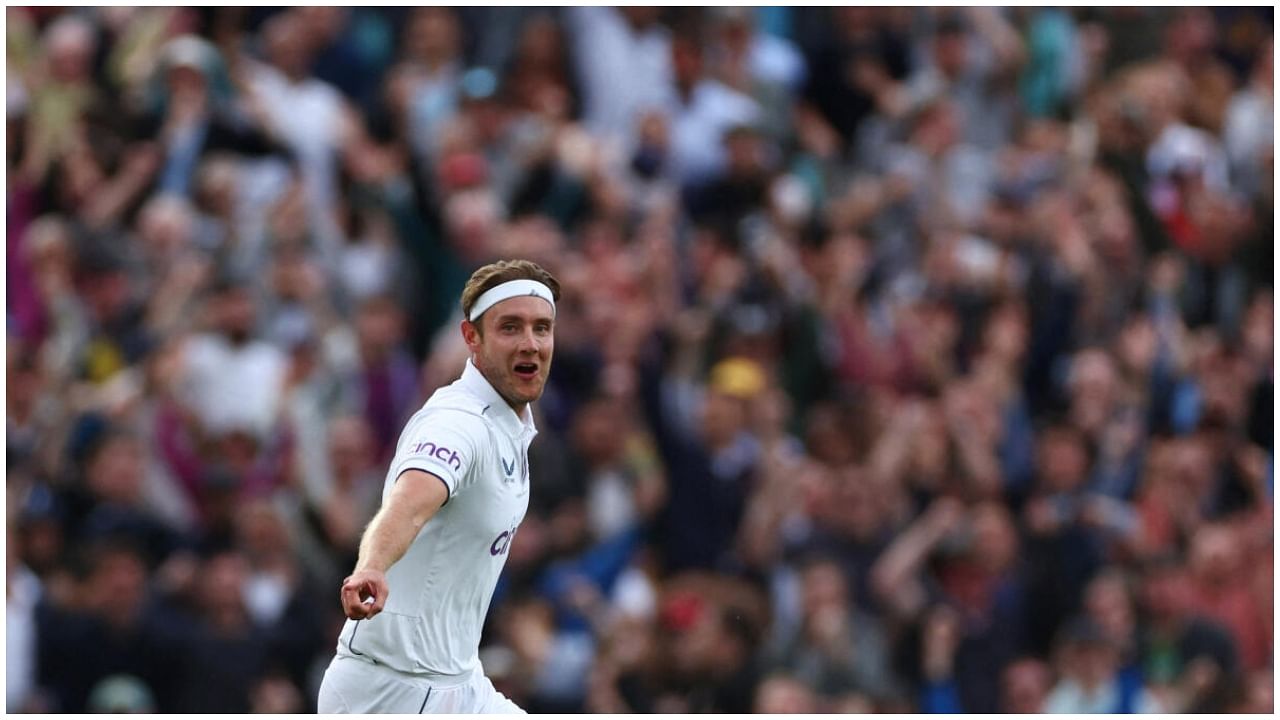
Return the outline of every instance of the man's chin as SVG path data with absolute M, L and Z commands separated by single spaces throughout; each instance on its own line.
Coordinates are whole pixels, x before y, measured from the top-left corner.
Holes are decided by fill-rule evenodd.
M 519 383 L 510 387 L 510 392 L 504 394 L 510 402 L 514 403 L 525 404 L 537 401 L 541 396 L 545 387 L 545 383 L 538 383 L 536 388 L 524 387 L 524 383 Z
M 523 391 L 519 393 L 520 399 L 521 402 L 530 403 L 537 401 L 542 396 L 545 385 L 539 385 L 536 390 L 528 391 Z

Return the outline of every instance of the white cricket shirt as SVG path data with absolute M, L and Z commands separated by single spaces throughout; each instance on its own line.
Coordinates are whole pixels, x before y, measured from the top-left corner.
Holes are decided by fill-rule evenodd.
M 400 474 L 409 469 L 423 470 L 442 479 L 450 495 L 443 507 L 427 522 L 404 556 L 387 570 L 389 593 L 383 611 L 371 619 L 347 621 L 338 639 L 338 654 L 361 658 L 408 674 L 466 678 L 479 666 L 478 649 L 483 622 L 512 541 L 527 510 L 529 496 L 528 447 L 536 432 L 529 407 L 521 419 L 469 360 L 460 379 L 438 390 L 405 426 L 384 483 L 383 503 Z

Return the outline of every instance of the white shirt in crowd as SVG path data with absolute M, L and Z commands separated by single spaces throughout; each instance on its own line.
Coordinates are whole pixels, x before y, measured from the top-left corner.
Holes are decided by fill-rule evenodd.
M 220 334 L 202 334 L 191 338 L 185 348 L 183 361 L 186 390 L 189 402 L 204 427 L 217 433 L 235 429 L 247 429 L 262 437 L 275 425 L 287 367 L 287 358 L 281 350 L 266 342 L 253 340 L 237 346 Z
M 332 251 L 339 233 L 332 212 L 338 193 L 338 152 L 342 141 L 344 108 L 341 93 L 331 85 L 312 77 L 293 83 L 282 73 L 269 65 L 259 64 L 249 81 L 253 91 L 260 99 L 272 128 L 296 154 L 302 174 L 311 227 L 326 254 Z
M 670 108 L 672 147 L 671 158 L 676 176 L 683 183 L 696 183 L 707 179 L 723 169 L 726 159 L 723 135 L 735 126 L 757 124 L 761 118 L 760 108 L 753 99 L 715 80 L 701 80 L 693 89 L 687 103 L 673 102 Z
M 8 712 L 21 713 L 35 688 L 37 656 L 36 608 L 44 591 L 39 580 L 25 565 L 16 564 L 9 569 L 7 580 L 8 587 L 6 610 L 6 706 Z
M 583 84 L 584 118 L 587 129 L 594 135 L 624 144 L 634 135 L 636 119 L 651 111 L 660 111 L 670 106 L 674 93 L 674 80 L 669 32 L 657 24 L 638 32 L 633 31 L 621 13 L 615 8 L 578 6 L 569 8 L 568 15 L 579 73 Z

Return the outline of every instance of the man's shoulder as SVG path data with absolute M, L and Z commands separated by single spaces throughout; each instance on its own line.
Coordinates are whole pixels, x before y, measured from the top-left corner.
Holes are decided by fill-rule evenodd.
M 456 383 L 438 389 L 417 413 L 414 419 L 434 423 L 441 422 L 467 430 L 480 430 L 487 425 L 486 413 L 489 407 L 487 402 L 464 389 Z

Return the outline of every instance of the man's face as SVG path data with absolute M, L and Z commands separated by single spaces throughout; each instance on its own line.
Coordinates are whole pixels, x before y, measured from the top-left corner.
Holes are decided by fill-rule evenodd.
M 543 299 L 534 295 L 507 299 L 489 308 L 479 319 L 483 332 L 472 323 L 464 320 L 463 327 L 464 337 L 477 367 L 498 392 L 514 407 L 537 400 L 541 395 L 549 373 L 554 346 L 554 318 L 551 306 Z
M 124 621 L 134 618 L 145 600 L 143 590 L 147 585 L 148 580 L 146 567 L 141 559 L 129 552 L 113 551 L 106 555 L 95 570 L 92 579 L 98 604 L 98 609 L 110 619 L 118 621 Z
M 1036 660 L 1024 659 L 1013 663 L 1004 671 L 1002 688 L 1003 698 L 1003 711 L 1013 713 L 1036 713 L 1041 712 L 1045 698 L 1050 688 L 1050 675 L 1044 664 Z
M 228 291 L 218 298 L 216 306 L 217 321 L 222 332 L 238 343 L 246 340 L 251 336 L 256 319 L 256 314 L 252 298 L 246 289 L 238 287 Z
M 1037 460 L 1045 488 L 1052 493 L 1072 492 L 1077 489 L 1087 473 L 1088 461 L 1084 448 L 1079 438 L 1067 432 L 1047 431 L 1040 440 L 1037 452 Z
M 723 392 L 713 391 L 707 393 L 703 410 L 702 422 L 704 439 L 707 445 L 714 449 L 718 449 L 729 444 L 742 429 L 745 423 L 747 414 L 745 402 L 741 399 Z
M 1097 686 L 1109 680 L 1115 675 L 1119 659 L 1115 646 L 1105 642 L 1090 642 L 1081 646 L 1078 650 L 1079 654 L 1079 670 L 1083 680 L 1089 685 Z
M 1181 568 L 1160 568 L 1150 573 L 1143 583 L 1143 599 L 1147 610 L 1157 618 L 1166 619 L 1179 616 L 1185 606 L 1188 593 L 1188 585 L 1185 573 Z
M 142 451 L 137 442 L 129 438 L 121 437 L 112 439 L 93 456 L 88 469 L 88 483 L 91 490 L 101 498 L 125 504 L 132 503 L 138 496 L 141 490 L 140 479 L 143 475 L 143 458 Z

